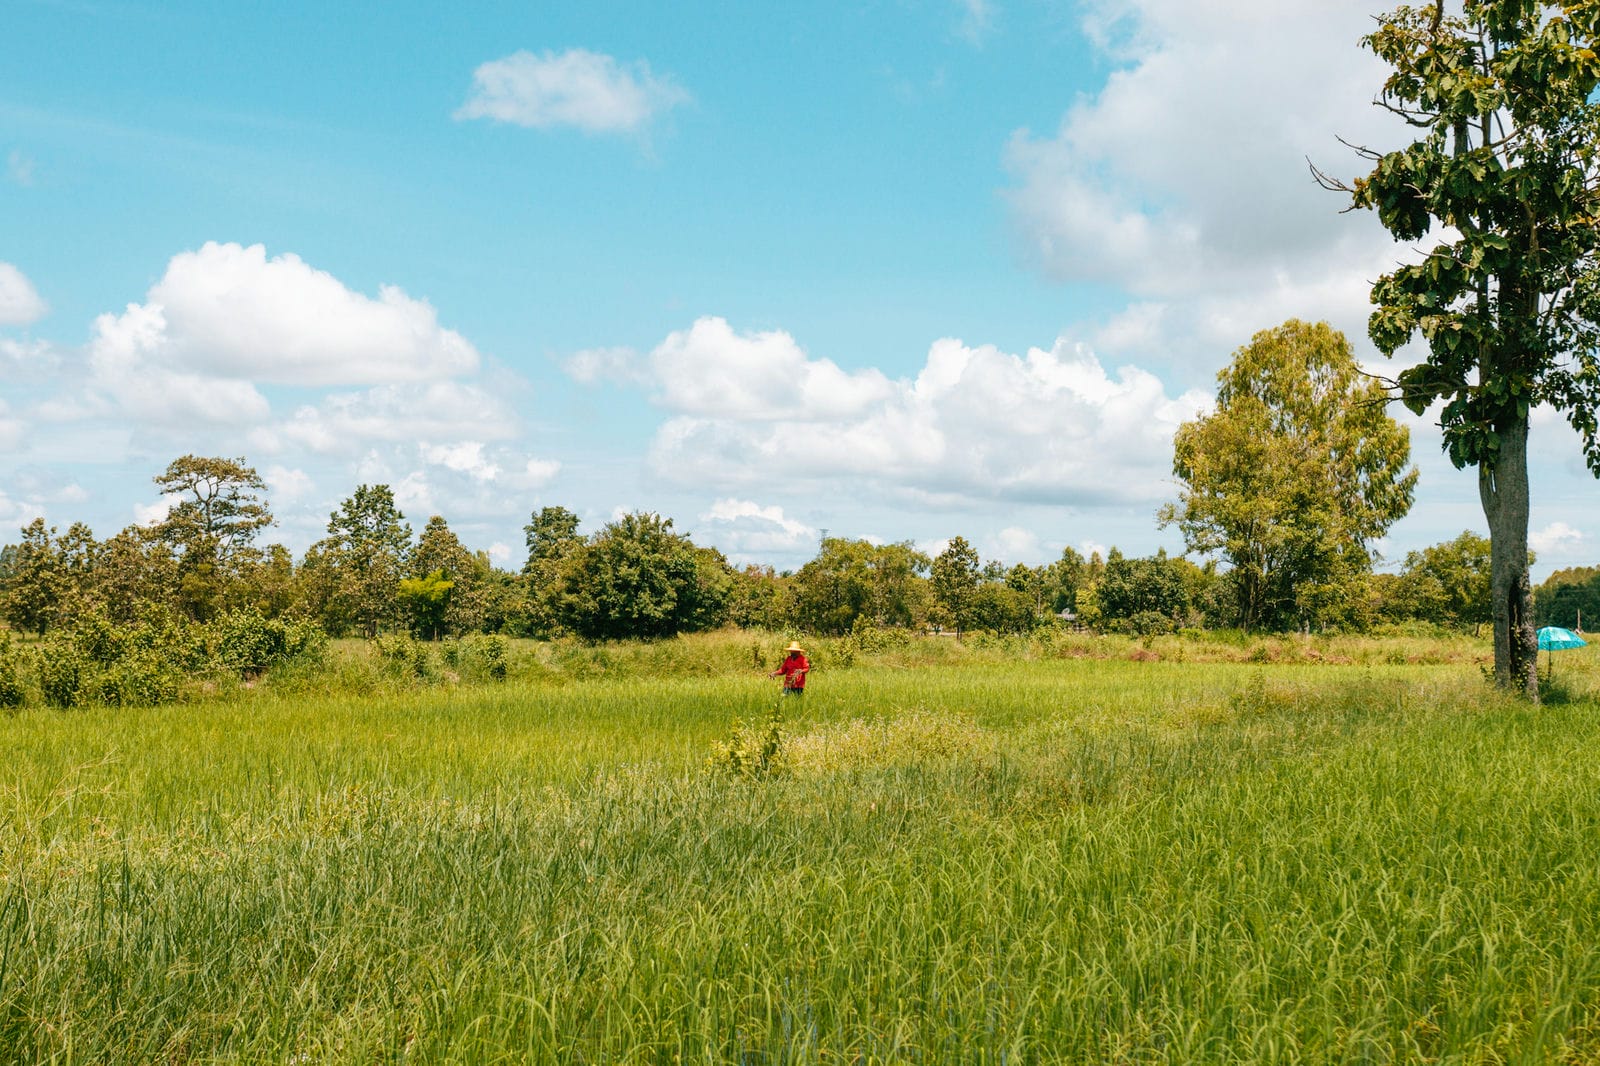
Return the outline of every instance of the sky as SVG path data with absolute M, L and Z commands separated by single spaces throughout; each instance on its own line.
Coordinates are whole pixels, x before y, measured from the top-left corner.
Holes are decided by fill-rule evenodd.
M 82 519 L 102 537 L 166 513 L 153 479 L 182 454 L 242 457 L 266 479 L 276 541 L 300 552 L 325 534 L 329 514 L 361 484 L 389 484 L 414 529 L 440 513 L 467 545 L 514 569 L 525 556 L 522 527 L 544 505 L 573 509 L 590 533 L 625 511 L 653 511 L 736 562 L 798 568 L 825 535 L 941 547 L 957 534 L 1005 564 L 1050 562 L 1065 549 L 1181 552 L 1182 537 L 1155 516 L 1179 491 L 1170 467 L 1173 430 L 1210 409 L 1217 374 L 1253 334 L 1292 318 L 1333 323 L 1372 371 L 1395 373 L 1365 337 L 1370 281 L 1415 253 L 1311 180 L 1306 161 L 1353 178 L 1361 163 L 1339 140 L 1392 149 L 1406 137 L 1372 102 L 1384 70 L 1358 43 L 1372 16 L 1350 0 L 886 0 L 786 5 L 502 2 L 192 3 L 187 0 L 4 0 L 0 46 L 0 543 L 37 516 L 62 528 Z M 1533 576 L 1600 561 L 1600 491 L 1560 414 L 1538 410 L 1531 439 Z M 1398 410 L 1421 473 L 1414 509 L 1377 545 L 1392 570 L 1413 550 L 1485 527 L 1473 475 L 1445 461 L 1436 424 Z

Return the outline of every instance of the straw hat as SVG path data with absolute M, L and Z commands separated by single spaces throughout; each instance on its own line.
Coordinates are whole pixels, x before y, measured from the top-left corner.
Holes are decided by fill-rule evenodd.
M 787 653 L 799 652 L 803 654 L 804 650 L 797 641 L 793 641 L 783 650 Z

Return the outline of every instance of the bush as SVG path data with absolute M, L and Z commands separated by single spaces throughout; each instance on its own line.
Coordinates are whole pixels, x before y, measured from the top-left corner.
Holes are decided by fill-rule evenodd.
M 378 654 L 388 673 L 406 680 L 429 680 L 435 672 L 426 648 L 408 635 L 394 634 L 381 634 L 372 640 L 372 645 Z
M 474 664 L 492 681 L 504 681 L 507 676 L 507 656 L 509 644 L 506 638 L 497 634 L 480 636 L 472 642 L 471 648 Z
M 0 708 L 11 709 L 19 707 L 24 703 L 26 694 L 21 681 L 17 655 L 7 635 L 0 632 Z
M 75 644 L 60 640 L 51 640 L 40 646 L 38 656 L 40 689 L 46 703 L 57 708 L 70 708 L 78 705 L 82 697 L 85 663 Z
M 136 653 L 125 657 L 102 671 L 86 687 L 95 700 L 109 706 L 150 706 L 174 701 L 178 698 L 182 675 L 172 664 L 153 653 Z
M 216 619 L 211 626 L 213 653 L 218 662 L 245 677 L 253 677 L 272 667 L 297 658 L 319 659 L 326 651 L 327 637 L 319 625 L 307 619 L 267 619 L 254 609 L 233 610 Z

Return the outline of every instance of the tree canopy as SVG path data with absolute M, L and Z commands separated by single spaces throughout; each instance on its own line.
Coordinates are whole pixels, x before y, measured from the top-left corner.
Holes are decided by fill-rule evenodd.
M 1600 298 L 1600 113 L 1595 101 L 1600 82 L 1600 6 L 1589 0 L 1466 0 L 1457 16 L 1438 1 L 1385 14 L 1363 44 L 1392 68 L 1378 101 L 1418 131 L 1412 144 L 1386 153 L 1360 149 L 1375 164 L 1368 175 L 1348 184 L 1319 175 L 1326 185 L 1349 192 L 1354 207 L 1372 209 L 1397 241 L 1428 242 L 1425 254 L 1379 278 L 1372 287 L 1371 338 L 1390 356 L 1420 334 L 1426 358 L 1399 374 L 1394 386 L 1401 400 L 1418 415 L 1437 405 L 1446 453 L 1457 467 L 1475 466 L 1491 539 L 1491 612 L 1495 629 L 1495 676 L 1500 683 L 1537 696 L 1536 648 L 1527 562 L 1529 409 L 1544 402 L 1561 408 L 1581 435 L 1588 466 L 1600 474 L 1595 412 L 1600 401 L 1600 361 L 1595 357 Z
M 1383 385 L 1362 377 L 1345 337 L 1325 323 L 1310 324 L 1293 320 L 1255 335 L 1219 375 L 1216 411 L 1181 426 L 1174 439 L 1174 472 L 1183 484 L 1178 503 L 1161 509 L 1161 522 L 1178 524 L 1189 550 L 1205 555 L 1219 554 L 1229 562 L 1240 626 L 1279 628 L 1342 621 L 1359 595 L 1359 579 L 1370 570 L 1369 544 L 1409 510 L 1418 473 L 1409 464 L 1409 432 L 1386 415 Z

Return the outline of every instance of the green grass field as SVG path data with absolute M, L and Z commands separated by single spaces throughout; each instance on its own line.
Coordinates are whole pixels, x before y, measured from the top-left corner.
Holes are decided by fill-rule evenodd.
M 889 652 L 817 672 L 805 699 L 786 703 L 784 754 L 770 776 L 746 780 L 706 768 L 736 718 L 759 723 L 777 701 L 744 640 L 617 650 L 591 670 L 533 658 L 503 686 L 440 685 L 354 697 L 271 683 L 215 701 L 137 710 L 29 711 L 1 721 L 0 1060 L 26 1062 L 816 1063 L 1595 1062 L 1600 1056 L 1600 665 L 1594 647 L 1556 658 L 1558 689 L 1538 708 L 1497 697 L 1483 683 L 1472 649 L 1353 645 L 1298 657 L 1109 643 L 1031 655 Z

